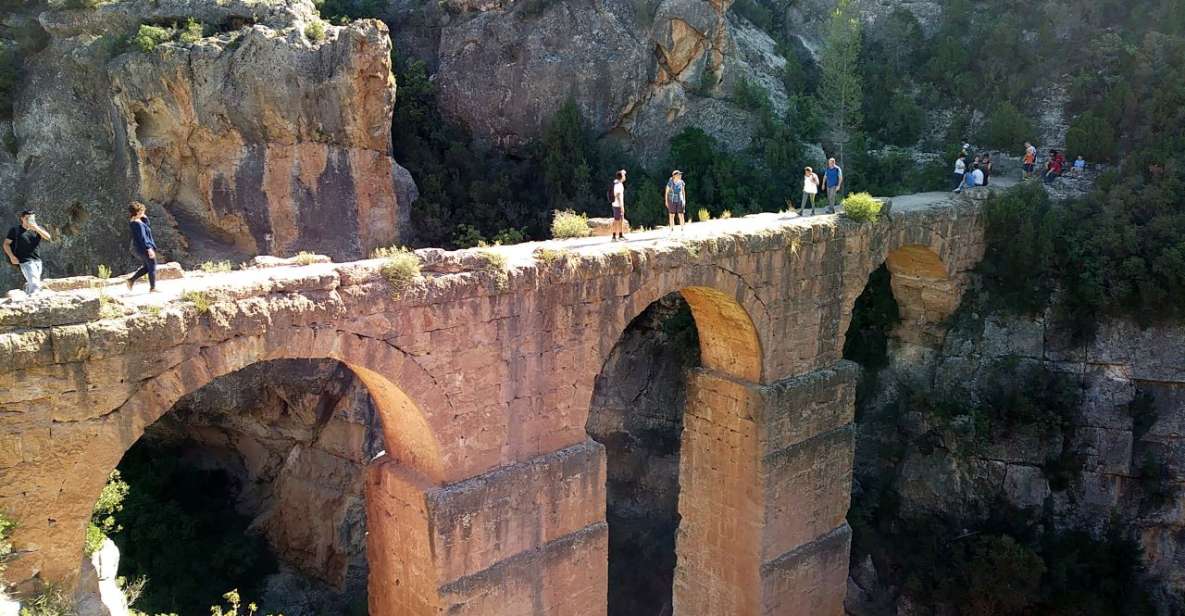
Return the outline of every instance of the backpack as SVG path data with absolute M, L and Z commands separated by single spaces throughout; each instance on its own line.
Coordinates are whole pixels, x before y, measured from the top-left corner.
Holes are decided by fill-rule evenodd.
M 615 180 L 609 184 L 607 195 L 608 201 L 612 204 L 616 204 L 615 194 L 615 190 L 616 180 Z

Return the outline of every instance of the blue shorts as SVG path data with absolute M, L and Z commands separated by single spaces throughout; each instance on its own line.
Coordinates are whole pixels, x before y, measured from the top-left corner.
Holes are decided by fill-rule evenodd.
M 613 219 L 616 221 L 622 221 L 624 218 L 624 207 L 613 206 L 612 211 Z

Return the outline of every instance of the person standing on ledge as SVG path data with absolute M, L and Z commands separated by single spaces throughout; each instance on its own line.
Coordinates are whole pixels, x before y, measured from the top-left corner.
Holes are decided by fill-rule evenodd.
M 825 172 L 825 179 L 827 190 L 829 204 L 827 210 L 827 214 L 834 214 L 836 197 L 842 189 L 843 179 L 844 181 L 842 168 L 837 165 L 835 158 L 830 158 L 827 163 L 828 167 Z
M 804 168 L 804 180 L 802 200 L 800 207 L 800 211 L 805 212 L 809 202 L 810 208 L 810 215 L 814 216 L 815 202 L 819 187 L 818 177 L 810 166 Z
M 34 213 L 30 210 L 23 210 L 19 215 L 20 224 L 11 228 L 8 232 L 3 242 L 3 250 L 10 263 L 19 267 L 26 282 L 24 290 L 27 294 L 32 295 L 41 290 L 41 278 L 43 270 L 43 264 L 37 251 L 41 240 L 51 240 L 50 234 L 37 224 Z
M 674 170 L 665 190 L 665 199 L 668 212 L 669 226 L 669 232 L 673 233 L 675 225 L 676 215 L 681 233 L 685 225 L 686 197 L 686 190 L 685 183 L 682 178 L 682 172 L 678 170 Z
M 136 281 L 147 273 L 150 286 L 149 292 L 156 292 L 156 246 L 146 214 L 146 207 L 142 202 L 134 201 L 129 206 L 129 227 L 132 240 L 132 252 L 142 263 L 141 268 L 135 272 L 127 282 L 127 287 L 130 292 Z
M 624 183 L 626 179 L 626 172 L 624 169 L 617 172 L 610 193 L 613 220 L 612 221 L 610 227 L 612 235 L 612 241 L 625 240 L 624 231 L 624 213 L 625 209 L 624 202 Z

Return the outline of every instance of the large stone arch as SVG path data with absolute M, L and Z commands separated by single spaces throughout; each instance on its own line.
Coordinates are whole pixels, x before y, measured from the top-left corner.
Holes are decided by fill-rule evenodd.
M 763 301 L 742 277 L 716 265 L 671 270 L 648 280 L 628 296 L 619 319 L 612 323 L 604 338 L 610 343 L 602 347 L 598 370 L 608 357 L 623 331 L 635 318 L 656 301 L 672 293 L 679 293 L 690 305 L 700 336 L 701 359 L 704 367 L 754 383 L 764 380 L 765 350 L 762 333 L 768 331 L 770 316 Z
M 368 521 L 367 555 L 370 566 L 370 614 L 379 615 L 435 613 L 439 608 L 436 573 L 431 546 L 426 500 L 431 491 L 444 483 L 446 468 L 437 434 L 438 423 L 445 420 L 447 404 L 426 372 L 402 352 L 383 341 L 331 328 L 291 328 L 256 336 L 240 336 L 207 346 L 172 368 L 145 381 L 128 400 L 104 419 L 111 429 L 102 431 L 71 471 L 84 478 L 75 484 L 82 494 L 64 491 L 58 496 L 64 511 L 66 503 L 95 503 L 107 477 L 149 425 L 171 410 L 178 400 L 221 377 L 258 363 L 281 359 L 334 359 L 351 369 L 368 390 L 378 415 L 387 450 L 368 465 L 365 486 Z M 84 516 L 61 521 L 60 537 L 80 553 L 89 512 Z
M 621 319 L 606 336 L 612 344 L 602 352 L 598 372 L 603 369 L 626 328 L 650 305 L 675 292 L 681 296 L 691 310 L 699 340 L 700 366 L 690 372 L 682 424 L 678 477 L 678 530 L 676 535 L 673 603 L 676 614 L 758 614 L 761 605 L 762 525 L 765 518 L 761 474 L 762 455 L 758 389 L 764 378 L 765 358 L 761 332 L 770 319 L 763 302 L 744 277 L 717 265 L 666 271 L 640 285 L 625 301 Z

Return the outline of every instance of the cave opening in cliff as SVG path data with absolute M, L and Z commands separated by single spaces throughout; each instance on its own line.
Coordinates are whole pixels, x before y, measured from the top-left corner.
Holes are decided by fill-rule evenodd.
M 689 305 L 679 293 L 672 293 L 653 303 L 631 322 L 616 344 L 595 383 L 587 430 L 591 437 L 606 447 L 608 480 L 606 517 L 609 529 L 608 608 L 609 616 L 655 616 L 671 614 L 673 584 L 676 561 L 675 542 L 680 520 L 678 511 L 680 453 L 688 371 L 700 364 L 699 334 Z
M 207 614 L 228 590 L 237 589 L 245 602 L 258 602 L 261 614 L 367 614 L 366 515 L 364 469 L 384 448 L 374 403 L 367 389 L 351 369 L 334 360 L 276 360 L 255 364 L 214 380 L 181 399 L 126 452 L 99 503 L 126 490 L 120 506 L 95 516 L 98 525 L 88 532 L 88 551 L 107 534 L 119 552 L 118 574 L 133 585 L 145 579 L 134 607 L 146 613 Z

